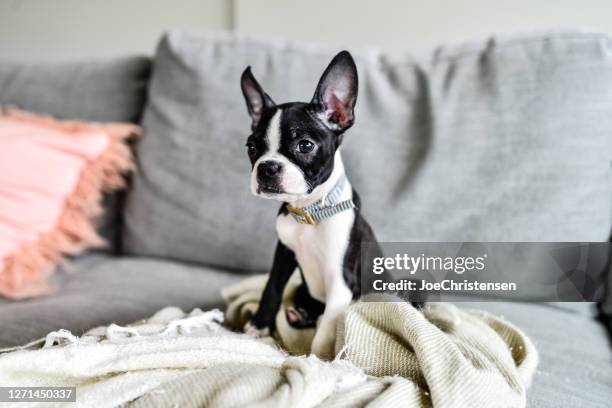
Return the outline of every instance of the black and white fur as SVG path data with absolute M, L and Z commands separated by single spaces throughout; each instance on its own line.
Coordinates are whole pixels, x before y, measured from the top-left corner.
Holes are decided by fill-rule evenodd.
M 336 320 L 361 292 L 360 276 L 361 242 L 366 241 L 375 243 L 376 239 L 369 225 L 361 215 L 359 197 L 347 181 L 338 201 L 352 199 L 356 208 L 338 213 L 314 225 L 298 223 L 287 211 L 287 202 L 294 207 L 304 207 L 319 200 L 331 190 L 345 171 L 339 149 L 345 131 L 353 125 L 358 86 L 357 70 L 352 57 L 346 50 L 335 56 L 323 74 L 310 103 L 293 102 L 278 105 L 264 92 L 247 67 L 241 78 L 241 86 L 252 121 L 252 132 L 247 141 L 248 153 L 252 165 L 251 188 L 255 195 L 283 202 L 277 218 L 276 227 L 279 238 L 270 275 L 257 312 L 245 329 L 249 333 L 256 335 L 275 329 L 275 317 L 279 309 L 284 288 L 291 275 L 298 268 L 304 282 L 297 292 L 294 301 L 296 307 L 286 310 L 288 322 L 295 327 L 318 326 L 312 345 L 312 352 L 321 357 L 333 357 Z

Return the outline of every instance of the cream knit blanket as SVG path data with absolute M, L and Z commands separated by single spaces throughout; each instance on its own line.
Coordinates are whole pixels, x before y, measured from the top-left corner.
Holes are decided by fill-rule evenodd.
M 177 308 L 165 308 L 146 321 L 127 327 L 112 326 L 95 329 L 79 338 L 64 330 L 50 333 L 43 348 L 24 349 L 0 355 L 0 385 L 5 386 L 77 386 L 77 407 L 110 407 L 125 404 L 135 407 L 315 407 L 396 407 L 525 407 L 525 391 L 537 366 L 537 354 L 530 340 L 519 330 L 503 320 L 482 312 L 460 310 L 450 304 L 431 304 L 421 312 L 404 303 L 359 303 L 350 307 L 339 330 L 337 345 L 342 351 L 335 361 L 325 362 L 313 357 L 291 356 L 265 339 L 258 340 L 226 330 L 218 323 L 223 317 L 219 311 L 203 312 L 197 309 L 187 315 Z M 255 308 L 265 277 L 257 277 L 226 289 L 224 293 L 229 303 L 226 315 L 228 323 L 239 325 Z M 281 324 L 279 330 L 284 341 L 294 344 L 308 343 Z

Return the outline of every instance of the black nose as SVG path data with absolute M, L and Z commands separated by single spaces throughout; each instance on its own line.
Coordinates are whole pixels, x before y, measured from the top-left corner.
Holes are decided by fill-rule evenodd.
M 257 172 L 258 179 L 263 180 L 269 180 L 279 175 L 282 168 L 280 163 L 273 161 L 266 161 L 259 164 Z

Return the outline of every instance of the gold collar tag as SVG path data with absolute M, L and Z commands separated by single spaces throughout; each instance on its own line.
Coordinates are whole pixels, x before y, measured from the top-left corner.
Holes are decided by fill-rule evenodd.
M 298 222 L 304 224 L 315 225 L 316 223 L 314 219 L 312 218 L 311 214 L 301 209 L 297 208 L 294 207 L 288 204 L 287 203 L 286 209 L 290 212 L 298 216 L 299 217 L 294 217 Z

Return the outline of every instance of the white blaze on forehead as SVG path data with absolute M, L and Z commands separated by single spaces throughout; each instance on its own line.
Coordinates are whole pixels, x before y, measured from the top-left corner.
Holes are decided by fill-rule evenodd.
M 265 154 L 260 157 L 253 166 L 253 170 L 251 176 L 251 189 L 254 195 L 260 195 L 258 191 L 257 169 L 260 163 L 268 160 L 280 163 L 282 167 L 282 172 L 280 186 L 284 193 L 278 194 L 261 194 L 261 196 L 268 198 L 272 198 L 283 201 L 293 201 L 308 193 L 309 189 L 304 174 L 300 168 L 279 152 L 281 141 L 281 122 L 282 110 L 278 109 L 270 121 L 266 130 L 266 136 L 268 148 Z
M 282 110 L 279 108 L 270 121 L 268 127 L 266 131 L 266 136 L 268 143 L 268 154 L 272 154 L 277 153 L 280 147 L 281 133 L 281 122 Z

